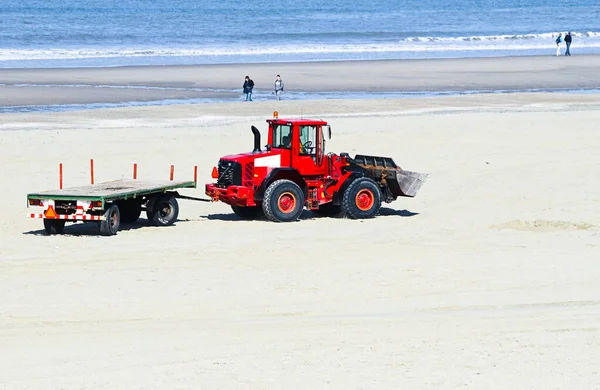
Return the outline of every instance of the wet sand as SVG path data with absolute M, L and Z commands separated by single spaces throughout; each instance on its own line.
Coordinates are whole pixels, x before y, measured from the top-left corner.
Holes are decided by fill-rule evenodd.
M 293 93 L 328 92 L 416 92 L 581 89 L 600 88 L 600 55 L 568 57 L 540 56 L 522 57 L 380 61 L 363 61 L 232 65 L 172 66 L 54 69 L 0 69 L 0 106 L 60 104 L 104 103 L 173 99 L 211 98 L 234 99 L 242 96 L 243 77 L 249 74 L 256 84 L 256 92 L 270 92 L 276 74 L 281 74 L 286 88 L 284 95 L 293 98 Z M 130 87 L 148 87 L 164 89 L 136 89 Z

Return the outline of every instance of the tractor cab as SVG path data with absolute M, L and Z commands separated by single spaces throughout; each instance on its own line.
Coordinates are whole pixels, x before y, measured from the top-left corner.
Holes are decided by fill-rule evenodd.
M 267 120 L 269 125 L 267 151 L 280 151 L 281 155 L 281 166 L 293 168 L 297 170 L 302 175 L 310 176 L 324 174 L 327 170 L 325 151 L 325 131 L 329 139 L 331 136 L 331 128 L 326 122 L 316 120 L 294 119 L 280 119 L 276 118 Z

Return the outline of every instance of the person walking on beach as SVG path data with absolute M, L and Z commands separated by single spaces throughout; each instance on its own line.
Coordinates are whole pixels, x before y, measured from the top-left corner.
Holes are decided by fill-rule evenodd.
M 248 101 L 252 101 L 252 91 L 254 86 L 254 82 L 248 77 L 250 76 L 245 76 L 245 81 L 243 85 L 243 92 L 245 95 L 245 100 Z
M 569 32 L 565 35 L 564 40 L 566 44 L 566 49 L 565 56 L 571 56 L 570 49 L 570 47 L 572 40 L 571 32 Z
M 559 33 L 558 38 L 557 36 L 556 43 L 557 47 L 556 56 L 560 56 L 561 55 L 560 48 L 560 43 L 561 43 L 563 39 L 562 37 L 562 33 Z
M 281 100 L 281 93 L 284 89 L 284 84 L 279 74 L 278 76 L 277 74 L 276 79 L 274 85 L 274 94 L 276 95 L 277 99 L 277 100 Z

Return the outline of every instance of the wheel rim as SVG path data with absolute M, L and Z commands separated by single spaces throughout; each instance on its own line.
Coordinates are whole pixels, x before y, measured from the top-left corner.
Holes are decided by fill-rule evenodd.
M 118 216 L 116 211 L 111 212 L 110 223 L 111 228 L 113 228 L 117 225 L 118 221 Z
M 375 199 L 374 195 L 372 191 L 368 189 L 362 189 L 357 193 L 356 198 L 356 204 L 358 208 L 362 211 L 366 211 L 370 210 L 373 206 Z
M 278 207 L 280 211 L 287 214 L 291 213 L 295 209 L 296 203 L 296 199 L 293 193 L 289 192 L 285 192 L 280 195 L 278 199 Z
M 163 205 L 165 206 L 161 208 L 159 212 L 161 218 L 165 218 L 169 216 L 171 214 L 172 210 L 170 206 L 168 205 Z

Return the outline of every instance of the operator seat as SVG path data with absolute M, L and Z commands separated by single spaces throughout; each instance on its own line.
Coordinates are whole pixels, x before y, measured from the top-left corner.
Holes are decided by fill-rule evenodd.
M 291 149 L 291 142 L 292 138 L 291 134 L 286 135 L 288 136 L 283 136 L 282 139 L 282 143 L 280 146 L 282 147 Z

